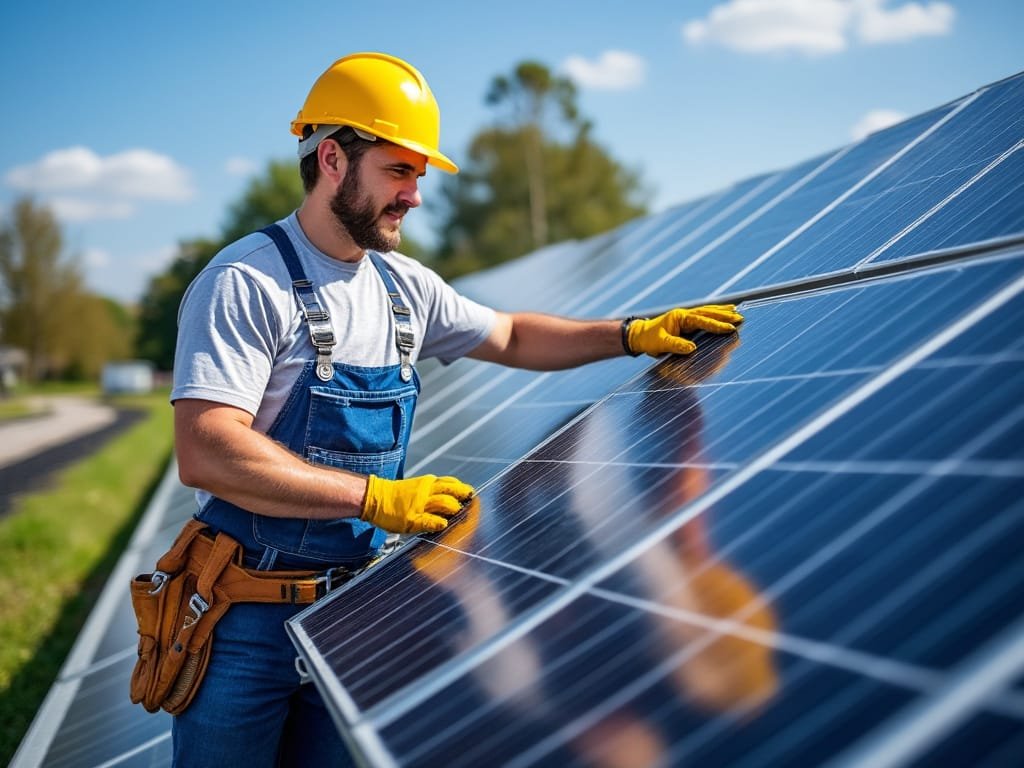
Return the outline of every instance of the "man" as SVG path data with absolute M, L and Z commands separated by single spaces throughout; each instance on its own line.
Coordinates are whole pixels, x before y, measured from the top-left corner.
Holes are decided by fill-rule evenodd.
M 180 310 L 173 392 L 176 448 L 181 482 L 199 489 L 197 518 L 242 543 L 247 567 L 268 571 L 362 567 L 375 556 L 388 534 L 441 530 L 473 492 L 456 478 L 423 476 L 401 479 L 419 383 L 412 365 L 423 355 L 447 362 L 462 356 L 537 370 L 562 369 L 622 354 L 690 353 L 696 347 L 680 334 L 697 330 L 731 334 L 742 319 L 730 306 L 678 309 L 655 319 L 582 321 L 532 313 L 502 314 L 463 298 L 429 269 L 396 253 L 404 214 L 421 203 L 418 184 L 428 164 L 451 173 L 458 169 L 439 149 L 439 109 L 422 74 L 402 60 L 379 53 L 360 53 L 337 60 L 315 83 L 291 128 L 299 141 L 300 170 L 307 195 L 299 210 L 276 225 L 227 246 L 191 284 Z M 175 763 L 181 766 L 344 765 L 348 756 L 314 686 L 301 686 L 283 623 L 299 609 L 291 604 L 234 604 L 216 626 L 210 665 L 195 699 L 174 722 Z

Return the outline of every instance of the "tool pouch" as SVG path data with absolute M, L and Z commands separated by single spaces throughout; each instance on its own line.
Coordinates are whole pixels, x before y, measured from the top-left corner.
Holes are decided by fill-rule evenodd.
M 190 703 L 202 680 L 209 660 L 213 627 L 230 605 L 230 599 L 217 599 L 214 587 L 230 563 L 241 564 L 241 546 L 224 533 L 220 533 L 211 541 L 203 523 L 193 520 L 184 527 L 169 551 L 160 558 L 154 572 L 137 575 L 131 582 L 131 597 L 138 624 L 138 659 L 130 681 L 130 699 L 152 713 L 162 709 L 177 715 Z

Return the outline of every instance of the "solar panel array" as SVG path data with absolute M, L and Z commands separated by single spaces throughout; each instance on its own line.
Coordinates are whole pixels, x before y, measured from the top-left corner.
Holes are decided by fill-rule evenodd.
M 424 387 L 406 473 L 454 474 L 478 487 L 478 498 L 445 533 L 413 538 L 397 553 L 289 624 L 300 655 L 356 754 L 372 765 L 780 765 L 1021 764 L 1024 760 L 1024 557 L 1024 298 L 1024 76 L 1016 76 L 806 163 L 754 179 L 583 242 L 561 243 L 457 283 L 461 291 L 491 306 L 594 317 L 652 313 L 679 304 L 740 299 L 747 320 L 737 338 L 704 337 L 690 359 L 622 358 L 552 375 L 510 370 L 471 361 L 421 365 Z M 127 703 L 127 679 L 134 660 L 134 624 L 123 590 L 128 574 L 154 563 L 192 509 L 191 495 L 170 476 L 14 765 L 167 765 L 170 720 Z

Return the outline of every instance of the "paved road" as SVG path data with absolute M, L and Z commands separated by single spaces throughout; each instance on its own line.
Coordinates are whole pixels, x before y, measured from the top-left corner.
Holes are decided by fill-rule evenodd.
M 16 463 L 46 450 L 99 430 L 115 422 L 118 414 L 113 407 L 85 398 L 70 396 L 57 396 L 44 399 L 48 413 L 44 415 L 12 420 L 0 424 L 0 468 Z
M 120 411 L 92 400 L 72 397 L 55 398 L 47 415 L 16 420 L 0 425 L 0 518 L 7 514 L 18 496 L 48 487 L 50 479 L 55 472 L 89 455 L 100 448 L 106 441 L 143 417 L 143 411 L 130 410 Z

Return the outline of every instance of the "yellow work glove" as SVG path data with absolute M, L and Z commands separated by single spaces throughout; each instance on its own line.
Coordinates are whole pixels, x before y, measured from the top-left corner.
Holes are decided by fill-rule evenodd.
M 718 334 L 734 333 L 737 325 L 743 321 L 743 317 L 735 311 L 735 304 L 701 306 L 691 309 L 677 308 L 651 319 L 638 318 L 628 322 L 626 337 L 628 351 L 635 355 L 645 353 L 655 358 L 665 354 L 689 354 L 695 351 L 696 345 L 690 339 L 682 338 L 682 334 L 703 331 Z
M 435 532 L 444 529 L 448 523 L 446 518 L 458 513 L 464 501 L 472 497 L 474 488 L 452 477 L 441 477 L 426 475 L 400 480 L 389 480 L 370 474 L 360 518 L 388 532 L 399 533 Z

